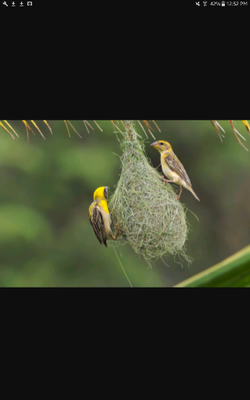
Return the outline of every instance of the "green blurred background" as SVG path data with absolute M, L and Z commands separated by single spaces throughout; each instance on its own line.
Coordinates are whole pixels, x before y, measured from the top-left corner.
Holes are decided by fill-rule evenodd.
M 81 140 L 71 128 L 71 138 L 68 137 L 67 130 L 63 121 L 48 121 L 53 131 L 53 136 L 42 121 L 36 121 L 46 138 L 45 142 L 37 131 L 34 137 L 31 133 L 28 144 L 25 128 L 21 121 L 9 121 L 20 137 L 16 142 L 0 127 L 0 167 L 0 286 L 27 286 L 60 287 L 64 286 L 97 287 L 129 287 L 112 247 L 101 246 L 94 234 L 88 219 L 88 208 L 93 198 L 93 191 L 100 186 L 109 186 L 109 196 L 113 192 L 120 175 L 120 147 L 111 121 L 97 121 L 102 128 L 102 133 L 92 121 L 93 130 L 88 133 L 82 121 L 70 121 L 81 135 Z M 161 287 L 172 286 L 223 260 L 250 243 L 250 177 L 249 162 L 250 154 L 238 144 L 228 121 L 218 121 L 226 131 L 225 137 L 222 144 L 210 121 L 156 121 L 161 130 L 160 134 L 151 122 L 157 140 L 163 139 L 170 142 L 177 156 L 183 164 L 191 180 L 194 190 L 200 199 L 200 204 L 187 190 L 183 190 L 181 200 L 191 212 L 186 213 L 191 229 L 186 243 L 187 255 L 192 257 L 194 261 L 190 266 L 184 261 L 180 264 L 177 257 L 168 256 L 164 258 L 165 264 L 159 259 L 151 269 L 128 245 L 117 247 L 120 259 L 133 285 L 137 287 Z M 149 135 L 147 140 L 142 130 L 136 123 L 137 132 L 145 138 L 147 153 L 153 164 L 160 171 L 160 154 L 148 145 L 155 140 Z M 250 137 L 241 121 L 236 121 L 236 129 L 247 139 L 244 143 L 250 150 Z M 192 213 L 196 214 L 198 221 Z

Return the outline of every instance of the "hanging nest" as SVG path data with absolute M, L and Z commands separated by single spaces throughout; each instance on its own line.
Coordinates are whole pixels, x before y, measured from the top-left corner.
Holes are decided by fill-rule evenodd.
M 181 203 L 176 200 L 176 195 L 171 184 L 167 183 L 164 187 L 161 176 L 150 164 L 145 154 L 143 141 L 139 139 L 130 120 L 125 123 L 127 129 L 123 134 L 123 139 L 121 143 L 122 154 L 121 159 L 122 169 L 119 181 L 114 192 L 109 201 L 109 207 L 112 223 L 111 227 L 114 232 L 116 231 L 115 227 L 118 222 L 121 233 L 124 240 L 110 241 L 109 243 L 112 247 L 128 242 L 136 253 L 142 255 L 148 264 L 151 266 L 153 261 L 168 254 L 181 256 L 190 261 L 185 253 L 185 242 L 187 238 L 188 228 L 186 216 L 186 211 Z

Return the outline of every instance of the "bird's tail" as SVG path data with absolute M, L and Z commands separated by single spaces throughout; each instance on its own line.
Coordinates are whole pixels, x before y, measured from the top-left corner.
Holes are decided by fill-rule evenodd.
M 194 190 L 190 187 L 189 188 L 190 191 L 197 200 L 200 201 L 200 200 L 196 194 L 195 194 Z

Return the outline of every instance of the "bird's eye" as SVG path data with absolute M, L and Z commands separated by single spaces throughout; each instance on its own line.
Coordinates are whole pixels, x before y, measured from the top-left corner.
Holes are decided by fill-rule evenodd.
M 162 142 L 160 142 L 160 145 L 164 145 L 164 143 Z

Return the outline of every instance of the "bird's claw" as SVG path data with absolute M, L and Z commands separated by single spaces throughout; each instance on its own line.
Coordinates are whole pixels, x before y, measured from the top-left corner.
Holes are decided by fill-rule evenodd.
M 118 234 L 122 234 L 122 233 L 119 227 L 119 223 L 117 223 L 116 226 L 116 228 L 118 232 Z
M 181 187 L 180 190 L 179 194 L 176 198 L 177 202 L 179 200 L 183 189 L 183 187 Z

